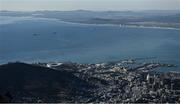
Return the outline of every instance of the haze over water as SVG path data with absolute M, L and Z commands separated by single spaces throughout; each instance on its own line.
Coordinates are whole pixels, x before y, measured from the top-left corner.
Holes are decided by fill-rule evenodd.
M 5 63 L 15 61 L 35 62 L 42 61 L 40 62 L 61 61 L 69 61 L 85 63 L 91 63 L 112 61 L 133 58 L 142 58 L 155 57 L 154 61 L 158 61 L 173 64 L 180 65 L 180 30 L 163 29 L 143 28 L 122 27 L 116 26 L 109 26 L 87 25 L 77 24 L 61 22 L 61 21 L 50 19 L 35 18 L 27 17 L 0 17 L 4 21 L 0 23 L 0 63 Z M 179 70 L 178 67 L 173 70 Z

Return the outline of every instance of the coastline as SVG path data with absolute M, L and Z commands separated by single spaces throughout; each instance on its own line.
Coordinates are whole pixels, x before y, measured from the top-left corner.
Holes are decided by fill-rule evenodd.
M 45 65 L 45 67 L 51 68 L 59 66 L 66 64 L 70 65 L 70 66 L 75 64 L 75 65 L 79 66 L 78 65 L 88 66 L 86 67 L 94 65 L 97 67 L 107 65 L 111 67 L 123 67 L 127 69 L 128 70 L 136 71 L 138 70 L 152 72 L 163 73 L 172 72 L 170 71 L 180 73 L 180 71 L 176 70 L 172 70 L 175 68 L 178 68 L 178 65 L 171 63 L 162 62 L 156 61 L 151 60 L 151 58 L 146 58 L 142 59 L 144 60 L 143 62 L 141 58 L 139 59 L 137 58 L 133 59 L 129 58 L 131 59 L 125 59 L 114 61 L 108 61 L 92 63 L 84 63 L 69 61 L 45 61 L 47 62 L 43 61 L 30 61 L 32 62 L 24 61 L 12 61 L 5 63 L 0 63 L 0 66 L 13 63 L 25 63 L 30 64 L 41 65 L 41 64 Z M 169 69 L 168 71 L 166 70 L 162 71 L 162 69 L 167 69 L 165 68 Z M 150 61 L 147 61 L 148 60 Z
M 123 28 L 123 27 L 130 28 L 144 28 L 157 29 L 171 30 L 176 30 L 180 31 L 180 28 L 166 27 L 151 26 L 147 26 L 139 25 L 141 26 L 131 25 L 123 25 L 119 24 L 121 25 L 115 24 L 100 24 L 88 23 L 74 22 L 70 21 L 60 20 L 61 22 L 65 23 L 74 24 L 85 25 L 89 26 L 87 25 L 94 26 L 113 26 L 111 27 L 116 26 Z
M 123 24 L 124 25 L 120 24 L 105 24 L 107 23 L 101 24 L 89 23 L 74 21 L 68 21 L 60 19 L 54 18 L 39 17 L 32 16 L 28 16 L 18 17 L 18 16 L 14 18 L 24 18 L 25 20 L 28 19 L 35 19 L 39 20 L 37 19 L 43 20 L 47 20 L 59 22 L 70 24 L 76 24 L 88 26 L 105 26 L 109 27 L 110 26 L 115 27 L 113 26 L 123 28 L 123 27 L 128 28 L 143 28 L 156 29 L 171 30 L 175 30 L 180 31 L 180 28 L 168 27 L 151 26 L 147 26 L 139 25 L 140 26 L 135 25 L 131 25 Z M 12 17 L 10 16 L 0 16 L 1 17 Z M 4 24 L 8 24 L 6 23 L 2 23 L 2 25 Z

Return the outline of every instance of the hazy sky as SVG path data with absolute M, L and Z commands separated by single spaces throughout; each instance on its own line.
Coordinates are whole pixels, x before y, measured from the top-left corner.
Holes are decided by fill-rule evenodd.
M 101 11 L 112 10 L 180 10 L 180 0 L 0 0 L 0 10 L 19 10 L 24 11 L 29 10 L 27 11 L 42 10 L 76 10 L 80 9 L 87 10 L 97 10 Z

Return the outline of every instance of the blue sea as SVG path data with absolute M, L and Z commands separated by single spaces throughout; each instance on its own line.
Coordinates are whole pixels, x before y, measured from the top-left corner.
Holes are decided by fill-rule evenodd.
M 111 61 L 115 61 L 125 59 L 129 59 L 155 57 L 150 61 L 173 64 L 180 66 L 180 30 L 153 28 L 124 27 L 115 26 L 109 25 L 88 25 L 71 23 L 63 22 L 59 20 L 51 19 L 28 17 L 6 17 L 0 16 L 0 64 L 4 63 L 17 61 L 30 62 L 44 62 L 57 61 L 61 62 L 68 61 L 83 63 L 95 63 Z M 179 67 L 170 70 L 180 71 Z

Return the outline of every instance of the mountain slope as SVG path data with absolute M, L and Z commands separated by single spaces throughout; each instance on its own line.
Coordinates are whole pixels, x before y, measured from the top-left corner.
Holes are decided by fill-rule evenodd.
M 89 95 L 91 94 L 85 90 L 93 87 L 88 84 L 88 83 L 76 77 L 72 74 L 64 71 L 59 71 L 43 67 L 32 65 L 21 63 L 11 63 L 4 65 L 0 66 L 0 94 L 2 93 L 6 93 L 7 91 L 11 93 L 13 97 L 13 101 L 16 102 L 23 102 L 21 101 L 28 102 L 35 102 L 39 101 L 46 102 L 74 102 L 77 98 L 75 97 L 81 97 L 81 93 L 82 94 L 84 98 Z

